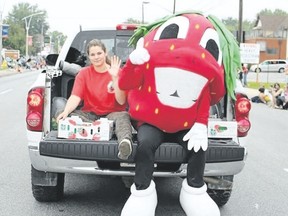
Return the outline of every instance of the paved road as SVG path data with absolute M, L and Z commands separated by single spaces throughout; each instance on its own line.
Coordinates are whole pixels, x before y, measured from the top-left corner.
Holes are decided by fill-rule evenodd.
M 265 84 L 266 83 L 275 83 L 273 82 L 284 83 L 285 81 L 285 75 L 284 73 L 272 72 L 269 73 L 265 72 L 261 72 L 257 74 L 257 73 L 249 71 L 247 78 L 248 83 L 250 81 L 257 82 Z

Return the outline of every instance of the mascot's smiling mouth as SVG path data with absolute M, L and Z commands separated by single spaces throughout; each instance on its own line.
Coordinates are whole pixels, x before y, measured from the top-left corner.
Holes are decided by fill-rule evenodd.
M 208 79 L 200 75 L 193 72 L 171 67 L 162 67 L 160 68 L 155 68 L 155 79 L 156 85 L 155 83 L 158 98 L 161 103 L 165 105 L 177 108 L 188 108 L 194 105 L 194 104 L 198 99 L 201 92 L 208 81 Z

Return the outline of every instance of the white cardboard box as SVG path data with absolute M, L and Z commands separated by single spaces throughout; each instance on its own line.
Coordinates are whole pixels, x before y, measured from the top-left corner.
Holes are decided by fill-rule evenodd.
M 83 122 L 81 118 L 77 116 L 70 116 L 72 117 L 68 117 L 63 120 L 61 119 L 58 124 L 58 138 L 79 139 L 81 139 L 107 141 L 111 139 L 113 132 L 113 121 L 109 120 L 106 118 L 101 118 L 97 120 L 92 123 Z
M 237 122 L 235 121 L 215 121 L 213 120 L 208 122 L 208 138 L 216 138 L 214 137 L 221 138 L 233 138 L 237 137 Z

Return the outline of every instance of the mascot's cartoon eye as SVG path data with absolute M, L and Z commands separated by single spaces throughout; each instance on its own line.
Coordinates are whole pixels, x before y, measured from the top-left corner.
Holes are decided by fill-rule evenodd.
M 203 35 L 200 42 L 200 45 L 205 49 L 215 58 L 219 65 L 221 65 L 222 61 L 222 52 L 220 46 L 219 36 L 216 30 L 209 28 L 208 30 L 207 28 Z
M 185 39 L 189 28 L 189 19 L 185 17 L 181 16 L 177 16 L 170 19 L 160 26 L 156 33 L 154 37 L 154 40 L 171 39 L 176 38 L 180 38 Z

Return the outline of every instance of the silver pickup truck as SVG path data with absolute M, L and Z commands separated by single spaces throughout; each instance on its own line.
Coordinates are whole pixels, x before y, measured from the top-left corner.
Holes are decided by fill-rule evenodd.
M 57 137 L 57 126 L 53 116 L 61 99 L 66 100 L 70 95 L 78 69 L 87 64 L 85 50 L 86 44 L 93 38 L 101 39 L 105 44 L 110 54 L 116 54 L 125 62 L 132 50 L 128 45 L 128 40 L 136 27 L 132 25 L 118 25 L 116 29 L 104 30 L 83 30 L 67 39 L 59 55 L 48 55 L 47 60 L 48 68 L 42 71 L 28 93 L 27 98 L 27 112 L 26 121 L 27 127 L 28 147 L 31 163 L 31 174 L 33 195 L 38 202 L 59 201 L 64 195 L 64 183 L 65 173 L 71 173 L 101 175 L 120 176 L 127 184 L 127 180 L 132 179 L 134 174 L 134 166 L 133 162 L 134 154 L 126 161 L 118 160 L 118 145 L 114 135 L 110 141 L 98 141 L 78 139 L 61 139 Z M 219 206 L 226 204 L 230 197 L 232 191 L 234 175 L 240 173 L 244 166 L 247 153 L 246 148 L 240 144 L 241 137 L 246 137 L 250 128 L 249 113 L 251 105 L 239 82 L 239 88 L 235 93 L 237 100 L 233 100 L 227 95 L 217 104 L 210 108 L 209 129 L 209 144 L 206 156 L 206 162 L 204 178 L 208 186 L 208 193 Z M 186 177 L 186 152 L 176 143 L 163 143 L 156 152 L 154 177 Z M 231 132 L 221 136 L 217 136 L 217 130 L 221 130 L 221 126 Z M 133 143 L 133 153 L 137 148 L 137 137 L 135 132 Z

